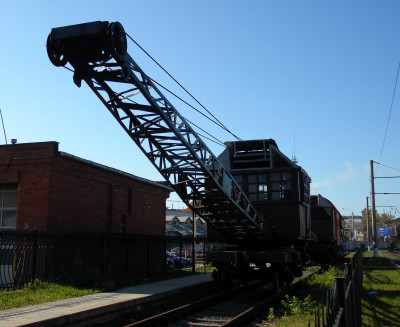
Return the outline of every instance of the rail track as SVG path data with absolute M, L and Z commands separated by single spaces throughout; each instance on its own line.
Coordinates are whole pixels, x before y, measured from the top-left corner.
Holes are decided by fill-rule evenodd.
M 229 291 L 222 291 L 218 283 L 203 285 L 198 285 L 188 291 L 175 293 L 173 296 L 156 299 L 140 307 L 132 307 L 126 310 L 113 320 L 102 323 L 98 322 L 87 326 L 95 327 L 116 326 L 127 327 L 152 326 L 170 326 L 174 327 L 189 326 L 199 327 L 204 326 L 212 327 L 223 326 L 244 326 L 254 321 L 283 298 L 285 294 L 296 292 L 303 283 L 301 279 L 296 278 L 290 288 L 286 285 L 282 287 L 282 291 L 279 295 L 275 294 L 272 281 L 262 280 L 251 280 L 246 286 L 235 283 Z M 312 273 L 304 271 L 305 276 Z
M 210 296 L 202 298 L 187 304 L 151 316 L 145 319 L 125 325 L 125 327 L 162 326 L 180 327 L 189 326 L 194 326 L 198 327 L 205 326 L 209 327 L 226 326 L 242 326 L 248 324 L 268 308 L 280 300 L 284 294 L 291 291 L 296 288 L 298 283 L 295 283 L 292 288 L 286 288 L 279 296 L 274 294 L 272 283 L 264 281 L 253 281 L 246 286 L 238 287 L 233 290 L 226 292 L 220 292 Z

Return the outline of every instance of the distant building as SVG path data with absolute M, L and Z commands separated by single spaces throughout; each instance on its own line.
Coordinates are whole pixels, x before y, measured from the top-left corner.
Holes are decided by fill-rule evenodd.
M 36 228 L 40 230 L 103 232 L 160 235 L 165 235 L 166 200 L 172 190 L 167 186 L 59 151 L 57 142 L 41 142 L 39 143 L 12 144 L 0 146 L 0 228 L 32 229 Z
M 193 213 L 183 209 L 166 209 L 166 236 L 193 236 Z M 196 220 L 196 234 L 202 236 L 206 235 L 206 224 L 204 220 L 197 217 Z
M 364 232 L 366 235 L 366 229 L 365 231 L 363 225 L 362 220 L 362 216 L 343 216 L 344 228 L 344 235 L 347 240 L 356 240 L 360 241 L 364 240 Z

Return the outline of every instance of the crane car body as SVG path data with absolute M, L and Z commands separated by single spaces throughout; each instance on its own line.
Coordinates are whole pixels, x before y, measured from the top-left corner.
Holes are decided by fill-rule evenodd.
M 276 193 L 277 182 L 283 187 L 287 181 L 280 180 L 270 184 L 258 182 L 258 190 L 264 191 L 266 199 L 255 198 L 251 191 L 249 169 L 255 171 L 263 170 L 266 177 L 272 183 L 273 177 L 268 171 L 275 169 L 282 171 L 289 169 L 292 182 L 296 181 L 298 190 L 310 181 L 306 172 L 286 158 L 279 150 L 276 144 L 258 141 L 253 144 L 250 151 L 245 149 L 246 142 L 231 142 L 226 146 L 231 150 L 229 154 L 215 156 L 187 121 L 161 92 L 154 81 L 143 71 L 127 52 L 127 37 L 122 25 L 117 22 L 98 21 L 89 23 L 53 28 L 47 39 L 47 50 L 50 61 L 57 67 L 71 65 L 74 72 L 73 81 L 79 88 L 84 81 L 164 178 L 166 182 L 196 214 L 206 220 L 208 224 L 230 244 L 236 245 L 233 251 L 208 252 L 208 260 L 218 267 L 225 277 L 233 271 L 245 276 L 252 264 L 263 270 L 269 262 L 276 273 L 276 284 L 283 275 L 290 279 L 300 271 L 296 268 L 301 264 L 302 247 L 294 247 L 292 241 L 305 243 L 307 224 L 307 199 L 299 198 L 298 192 L 292 192 L 291 203 L 295 204 L 292 211 L 295 215 L 294 221 L 301 220 L 301 232 L 282 239 L 279 233 L 284 230 L 277 227 L 278 222 L 283 220 L 264 202 L 272 200 Z M 242 159 L 261 155 L 265 163 L 246 164 Z M 280 194 L 285 194 L 286 189 L 279 189 Z M 281 197 L 282 202 L 289 201 L 287 197 Z M 300 207 L 306 209 L 299 212 Z M 248 196 L 253 196 L 252 202 Z

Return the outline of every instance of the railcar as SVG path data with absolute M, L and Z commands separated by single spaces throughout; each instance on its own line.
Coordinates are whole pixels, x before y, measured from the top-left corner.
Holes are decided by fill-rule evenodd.
M 270 139 L 225 142 L 226 148 L 218 158 L 227 170 L 228 169 L 257 210 L 265 219 L 262 226 L 265 231 L 266 237 L 262 239 L 240 241 L 235 239 L 231 252 L 211 252 L 208 256 L 209 260 L 220 272 L 235 267 L 238 275 L 244 272 L 264 271 L 266 276 L 272 276 L 277 289 L 282 282 L 291 282 L 294 276 L 301 276 L 301 267 L 307 260 L 307 242 L 310 236 L 311 213 L 310 202 L 310 178 L 305 170 L 290 159 L 280 151 L 275 140 Z
M 314 237 L 309 243 L 308 250 L 311 260 L 322 264 L 323 265 L 335 259 L 344 253 L 343 219 L 340 213 L 331 201 L 319 194 L 317 195 L 311 195 L 311 230 Z
M 189 122 L 162 93 L 158 83 L 148 76 L 127 52 L 127 36 L 121 24 L 98 21 L 52 29 L 47 40 L 47 51 L 50 61 L 57 67 L 66 66 L 73 71 L 73 81 L 79 87 L 85 82 L 127 134 L 164 178 L 167 185 L 172 188 L 195 214 L 207 221 L 209 232 L 221 235 L 232 247 L 227 251 L 212 251 L 207 254 L 208 260 L 218 268 L 215 277 L 227 285 L 235 275 L 242 279 L 257 271 L 266 276 L 271 275 L 277 291 L 283 281 L 289 282 L 302 273 L 301 266 L 308 260 L 307 247 L 315 234 L 311 230 L 310 178 L 305 170 L 283 154 L 273 139 L 226 142 L 226 148 L 219 156 L 215 156 Z

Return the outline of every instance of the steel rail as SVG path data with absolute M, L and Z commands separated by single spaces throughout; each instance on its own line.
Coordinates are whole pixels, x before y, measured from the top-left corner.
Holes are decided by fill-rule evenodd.
M 126 327 L 133 327 L 156 326 L 160 326 L 164 325 L 169 322 L 180 319 L 180 318 L 194 313 L 205 308 L 227 300 L 233 297 L 236 297 L 251 291 L 258 287 L 267 283 L 269 283 L 264 280 L 257 280 L 250 283 L 246 286 L 240 286 L 230 291 L 223 291 L 219 292 L 214 295 L 199 299 L 187 304 L 155 315 L 133 323 L 123 326 Z

